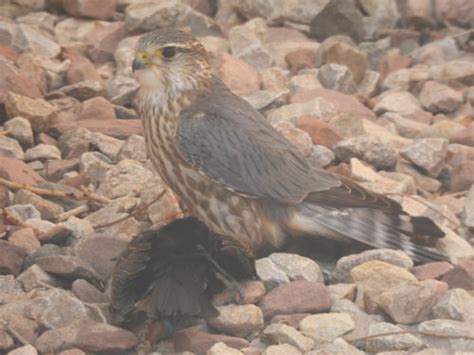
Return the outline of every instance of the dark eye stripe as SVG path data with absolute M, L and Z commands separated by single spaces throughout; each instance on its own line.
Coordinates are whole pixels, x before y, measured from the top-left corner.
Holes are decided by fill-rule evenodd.
M 162 54 L 164 58 L 173 58 L 176 53 L 176 48 L 174 47 L 166 47 L 162 49 Z

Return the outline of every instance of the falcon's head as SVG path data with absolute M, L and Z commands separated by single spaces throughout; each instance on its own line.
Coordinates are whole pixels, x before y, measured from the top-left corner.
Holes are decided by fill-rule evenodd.
M 200 87 L 211 75 L 210 67 L 207 53 L 203 45 L 193 36 L 185 32 L 175 29 L 162 29 L 148 33 L 140 38 L 132 67 L 143 89 L 148 90 L 164 92 L 171 94 L 177 95 L 181 92 L 194 89 Z

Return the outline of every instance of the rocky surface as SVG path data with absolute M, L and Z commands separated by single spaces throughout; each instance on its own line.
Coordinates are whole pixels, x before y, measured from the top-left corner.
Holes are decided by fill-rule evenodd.
M 0 353 L 11 355 L 59 354 L 63 355 L 106 354 L 286 354 L 471 354 L 474 348 L 474 236 L 474 2 L 465 0 L 441 1 L 401 0 L 242 0 L 222 1 L 200 0 L 159 1 L 105 0 L 22 1 L 0 0 L 0 179 L 0 208 Z M 377 192 L 392 194 L 412 216 L 430 216 L 448 235 L 437 247 L 458 260 L 454 265 L 439 261 L 417 266 L 404 252 L 383 249 L 363 251 L 353 244 L 342 249 L 327 244 L 295 245 L 256 260 L 256 279 L 242 282 L 243 301 L 236 305 L 228 289 L 213 297 L 220 314 L 171 331 L 159 322 L 145 331 L 144 325 L 117 324 L 111 315 L 108 282 L 118 256 L 133 237 L 180 214 L 179 203 L 154 171 L 146 153 L 142 127 L 134 104 L 138 86 L 130 67 L 138 34 L 168 26 L 189 27 L 208 49 L 214 73 L 258 110 L 315 165 L 349 177 Z

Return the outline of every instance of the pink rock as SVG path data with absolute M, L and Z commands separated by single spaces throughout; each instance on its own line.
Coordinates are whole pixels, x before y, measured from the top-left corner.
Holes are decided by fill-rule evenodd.
M 116 0 L 63 0 L 62 4 L 66 12 L 75 17 L 84 17 L 103 20 L 110 18 L 114 13 L 116 5 Z

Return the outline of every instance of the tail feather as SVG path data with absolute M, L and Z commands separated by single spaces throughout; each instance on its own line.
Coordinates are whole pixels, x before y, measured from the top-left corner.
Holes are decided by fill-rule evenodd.
M 302 203 L 297 208 L 290 221 L 290 228 L 308 233 L 336 239 L 353 239 L 376 248 L 386 248 L 404 250 L 415 262 L 422 263 L 437 261 L 450 261 L 449 257 L 429 247 L 417 244 L 417 238 L 420 234 L 430 237 L 439 238 L 445 235 L 430 219 L 423 217 L 412 217 L 407 215 L 388 213 L 381 210 L 366 208 L 358 208 L 336 209 L 324 207 L 310 203 Z

